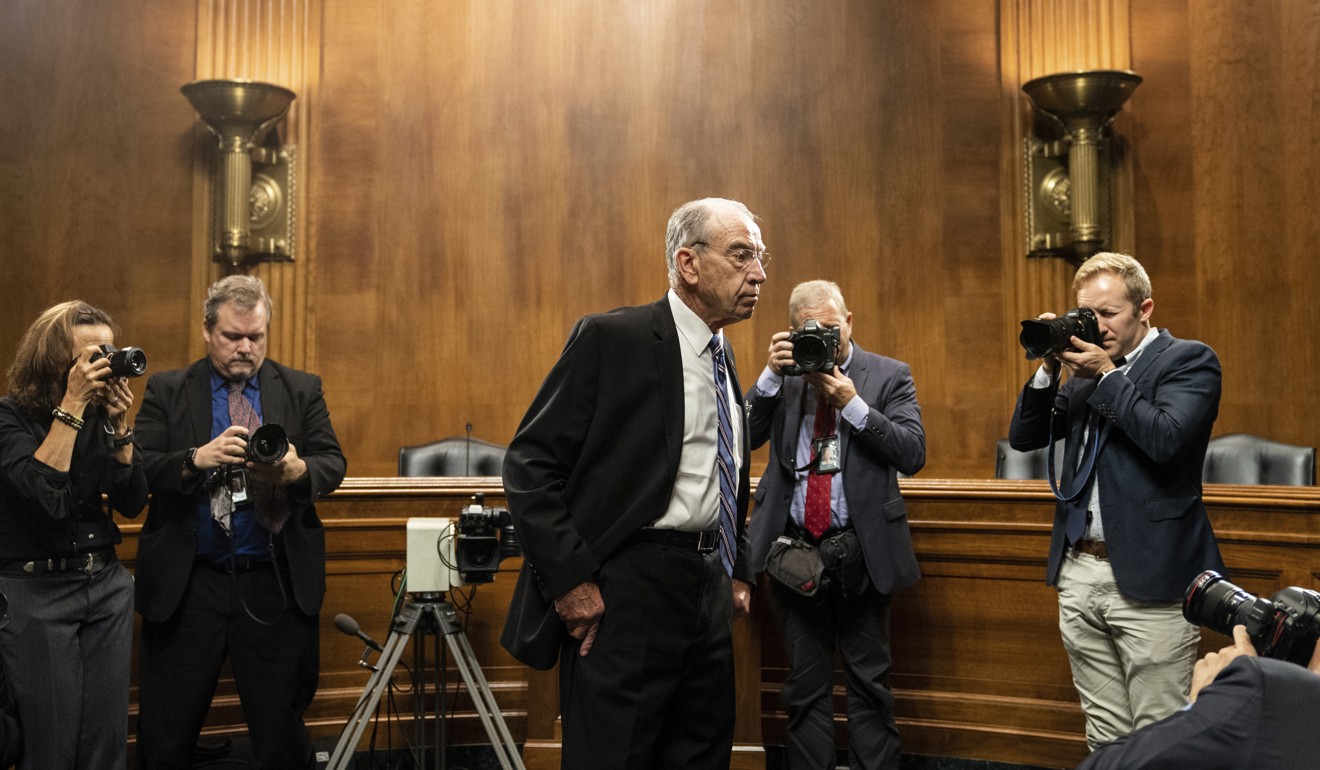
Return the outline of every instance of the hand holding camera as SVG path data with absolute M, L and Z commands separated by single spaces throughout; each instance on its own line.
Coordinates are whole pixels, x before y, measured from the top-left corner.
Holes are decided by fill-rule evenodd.
M 1061 316 L 1045 312 L 1037 318 L 1022 321 L 1019 341 L 1026 352 L 1027 360 L 1040 360 L 1048 373 L 1053 375 L 1061 363 L 1068 371 L 1070 376 L 1097 378 L 1115 366 L 1101 345 L 1102 339 L 1097 317 L 1090 308 L 1078 307 L 1070 310 Z

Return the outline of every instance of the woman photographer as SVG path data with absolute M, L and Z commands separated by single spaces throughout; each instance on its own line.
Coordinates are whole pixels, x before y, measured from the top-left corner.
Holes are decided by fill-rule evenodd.
M 115 556 L 114 546 L 121 538 L 110 509 L 131 517 L 142 511 L 147 499 L 147 484 L 126 418 L 134 397 L 123 378 L 112 376 L 110 362 L 100 346 L 114 344 L 113 322 L 106 313 L 78 300 L 48 308 L 24 334 L 7 377 L 8 395 L 0 399 L 0 589 L 9 599 L 9 624 L 0 630 L 0 654 L 16 701 L 23 732 L 24 753 L 19 769 L 125 768 L 132 637 L 132 577 Z

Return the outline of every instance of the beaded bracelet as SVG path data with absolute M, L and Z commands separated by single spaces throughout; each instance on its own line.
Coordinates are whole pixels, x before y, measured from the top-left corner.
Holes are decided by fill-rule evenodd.
M 84 425 L 83 419 L 65 410 L 57 405 L 52 411 L 53 417 L 68 426 L 76 430 L 80 430 Z
M 119 449 L 132 443 L 134 438 L 134 431 L 132 427 L 128 427 L 123 436 L 114 437 L 113 442 L 112 441 L 114 448 Z

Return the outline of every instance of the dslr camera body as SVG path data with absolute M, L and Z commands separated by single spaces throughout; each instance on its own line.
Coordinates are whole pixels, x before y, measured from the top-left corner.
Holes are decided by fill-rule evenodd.
M 134 347 L 117 348 L 112 345 L 104 344 L 99 346 L 99 352 L 93 353 L 89 360 L 94 362 L 103 358 L 109 358 L 112 377 L 130 378 L 142 376 L 147 371 L 147 359 L 145 354 L 140 348 Z
M 792 331 L 789 340 L 793 347 L 794 365 L 784 368 L 784 375 L 797 376 L 813 371 L 832 372 L 835 365 L 835 358 L 840 340 L 840 329 L 836 327 L 823 327 L 813 318 L 807 321 L 800 329 Z
M 1320 634 L 1320 593 L 1296 586 L 1283 588 L 1268 599 L 1256 597 L 1229 582 L 1216 571 L 1208 570 L 1197 577 L 1186 590 L 1183 606 L 1183 615 L 1190 623 L 1212 629 L 1231 638 L 1234 625 L 1244 625 L 1259 655 L 1292 662 L 1305 667 L 1309 662 Z
M 1051 319 L 1030 319 L 1022 321 L 1019 342 L 1025 350 L 1027 360 L 1034 360 L 1051 356 L 1072 348 L 1071 337 L 1075 336 L 1086 342 L 1097 345 L 1101 344 L 1101 336 L 1096 315 L 1090 308 L 1078 307 L 1069 310 L 1061 316 Z

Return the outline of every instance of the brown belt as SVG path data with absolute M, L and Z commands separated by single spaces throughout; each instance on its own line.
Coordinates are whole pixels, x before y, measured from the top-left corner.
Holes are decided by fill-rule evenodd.
M 1109 560 L 1108 551 L 1105 541 L 1091 540 L 1081 540 L 1073 545 L 1074 550 L 1079 553 L 1084 553 L 1101 560 Z

